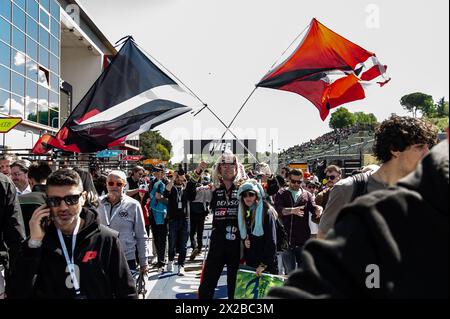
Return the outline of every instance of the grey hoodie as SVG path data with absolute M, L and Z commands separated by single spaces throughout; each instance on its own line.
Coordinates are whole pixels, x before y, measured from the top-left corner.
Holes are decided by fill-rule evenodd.
M 119 238 L 127 260 L 135 260 L 135 248 L 137 247 L 140 266 L 147 265 L 147 233 L 145 229 L 142 209 L 140 203 L 134 199 L 124 194 L 120 202 L 111 207 L 110 203 L 107 199 L 107 195 L 100 197 L 100 204 L 98 208 L 100 222 L 105 225 L 119 232 Z

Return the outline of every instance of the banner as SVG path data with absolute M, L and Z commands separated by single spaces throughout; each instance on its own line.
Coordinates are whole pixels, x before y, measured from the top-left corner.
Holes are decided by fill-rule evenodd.
M 235 294 L 235 299 L 261 299 L 267 296 L 268 291 L 273 287 L 279 287 L 284 285 L 284 277 L 282 276 L 268 274 L 264 273 L 258 278 L 255 271 L 247 270 L 250 267 L 245 267 L 246 269 L 241 268 L 238 270 L 236 283 Z

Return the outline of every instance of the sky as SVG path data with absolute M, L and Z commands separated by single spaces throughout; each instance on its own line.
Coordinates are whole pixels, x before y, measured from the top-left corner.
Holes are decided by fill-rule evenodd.
M 142 48 L 185 84 L 223 120 L 227 125 L 260 80 L 299 34 L 307 27 L 313 17 L 334 31 L 369 51 L 375 52 L 380 61 L 388 66 L 388 73 L 392 80 L 382 88 L 373 88 L 366 99 L 343 105 L 352 112 L 362 111 L 374 114 L 380 122 L 393 114 L 408 115 L 398 101 L 403 95 L 415 92 L 421 92 L 432 95 L 435 101 L 443 97 L 448 101 L 449 93 L 449 1 L 445 0 L 338 0 L 302 1 L 296 0 L 78 0 L 93 21 L 113 44 L 125 35 L 131 35 Z M 257 151 L 279 151 L 315 138 L 329 131 L 329 116 L 324 122 L 320 119 L 318 110 L 303 97 L 293 93 L 258 87 L 230 129 L 240 138 L 257 138 Z M 208 139 L 219 138 L 225 129 L 206 109 L 195 117 L 189 113 L 157 127 L 161 134 L 172 142 L 174 155 L 171 161 L 176 162 L 183 159 L 183 139 Z M 287 53 L 295 48 L 295 44 Z

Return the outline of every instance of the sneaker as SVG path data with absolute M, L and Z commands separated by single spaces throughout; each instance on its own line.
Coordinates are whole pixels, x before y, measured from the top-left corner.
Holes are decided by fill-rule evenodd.
M 184 276 L 185 274 L 184 266 L 180 266 L 182 265 L 178 266 L 178 276 Z
M 173 272 L 173 261 L 169 261 L 167 265 L 166 271 L 169 272 Z
M 199 248 L 198 250 L 197 248 L 193 250 L 190 256 L 190 260 L 192 261 L 195 260 L 196 256 L 198 256 L 200 253 Z

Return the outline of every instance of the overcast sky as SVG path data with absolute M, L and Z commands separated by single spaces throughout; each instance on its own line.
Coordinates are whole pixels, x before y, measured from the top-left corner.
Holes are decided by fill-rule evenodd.
M 253 89 L 255 84 L 261 79 L 289 45 L 307 26 L 314 16 L 329 28 L 366 49 L 376 53 L 380 61 L 388 66 L 388 71 L 392 81 L 382 88 L 374 88 L 366 99 L 345 105 L 351 112 L 362 111 L 374 113 L 379 121 L 387 118 L 391 113 L 406 114 L 399 103 L 400 98 L 406 94 L 418 91 L 432 95 L 435 101 L 444 96 L 448 101 L 449 91 L 449 0 L 402 0 L 396 1 L 330 0 L 147 0 L 79 0 L 92 19 L 112 43 L 127 35 L 132 35 L 136 42 L 178 77 L 197 95 L 212 108 L 223 121 L 228 123 Z M 258 138 L 258 151 L 272 150 L 270 143 L 273 138 L 275 152 L 309 140 L 329 131 L 328 123 L 329 117 L 323 123 L 316 108 L 307 100 L 297 94 L 276 90 L 258 88 L 234 123 L 232 130 L 241 138 Z M 205 110 L 196 117 L 186 114 L 158 127 L 163 136 L 174 144 L 174 161 L 182 160 L 182 140 L 190 138 L 203 139 L 220 137 L 224 129 L 216 119 Z

